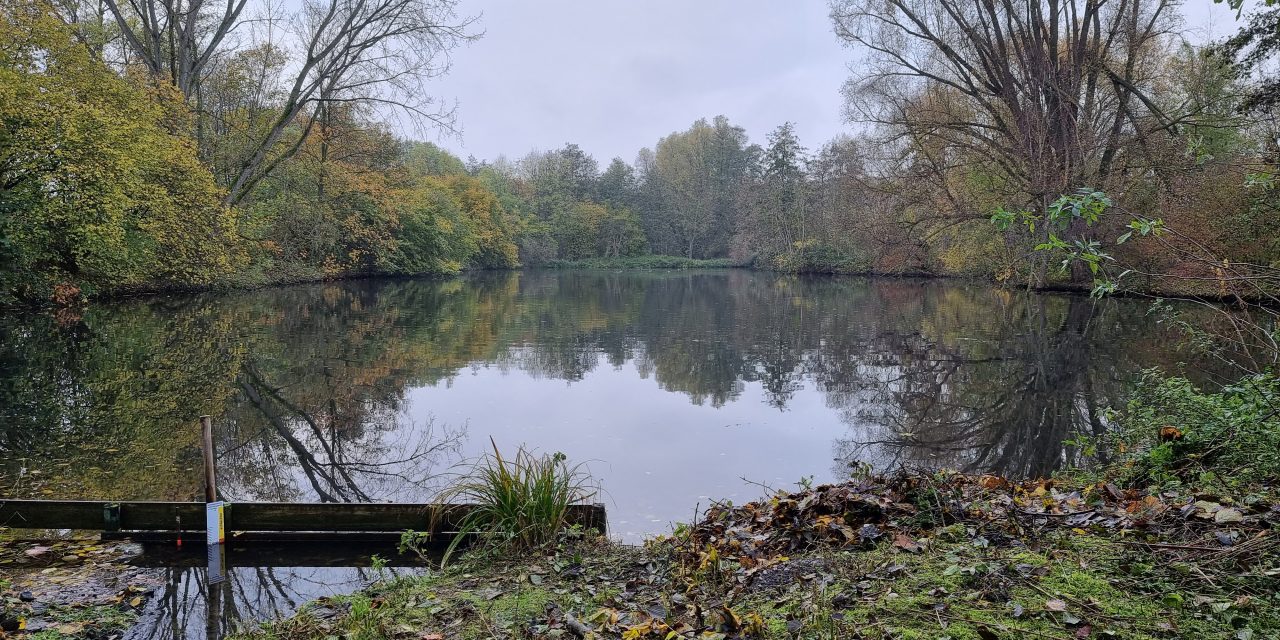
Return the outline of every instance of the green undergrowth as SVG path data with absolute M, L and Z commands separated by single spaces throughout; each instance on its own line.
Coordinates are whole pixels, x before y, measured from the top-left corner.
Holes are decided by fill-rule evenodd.
M 1183 568 L 1164 565 L 1149 556 L 1114 542 L 1064 533 L 1031 545 L 975 546 L 972 542 L 940 543 L 919 553 L 904 553 L 885 543 L 868 552 L 827 552 L 809 557 L 809 571 L 787 586 L 754 594 L 739 605 L 741 611 L 761 617 L 764 638 L 824 638 L 988 640 L 992 638 L 1273 638 L 1280 630 L 1279 603 L 1273 594 L 1250 596 L 1202 585 L 1191 585 Z
M 1087 455 L 1104 461 L 1093 468 L 1069 470 L 1061 476 L 1086 481 L 1110 480 L 1120 485 L 1161 491 L 1187 488 L 1245 499 L 1252 494 L 1274 492 L 1280 477 L 1280 378 L 1273 374 L 1249 375 L 1217 391 L 1205 391 L 1182 377 L 1168 377 L 1153 369 L 1142 376 L 1124 409 L 1113 413 L 1116 430 L 1098 438 L 1084 438 L 1073 444 L 1083 447 Z
M 730 259 L 693 259 L 679 256 L 647 255 L 643 256 L 612 258 L 596 258 L 581 260 L 556 260 L 548 262 L 545 266 L 549 268 L 566 269 L 615 269 L 634 270 L 657 269 L 700 269 L 731 268 L 744 266 Z

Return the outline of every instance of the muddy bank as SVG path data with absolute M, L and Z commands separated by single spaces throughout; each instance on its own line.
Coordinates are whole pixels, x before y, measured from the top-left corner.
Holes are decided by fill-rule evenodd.
M 47 541 L 7 541 L 0 544 L 0 584 L 3 588 L 0 624 L 7 633 L 41 634 L 40 638 L 119 638 L 137 619 L 140 612 L 162 584 L 160 570 L 136 567 L 131 564 L 142 551 L 142 546 L 129 542 L 75 539 Z

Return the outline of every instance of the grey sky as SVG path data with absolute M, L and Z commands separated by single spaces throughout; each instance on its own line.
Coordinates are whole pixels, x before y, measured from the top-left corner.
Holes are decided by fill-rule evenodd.
M 483 39 L 455 52 L 452 72 L 434 84 L 434 94 L 458 103 L 462 137 L 438 142 L 463 157 L 493 158 L 502 153 L 514 159 L 535 148 L 549 150 L 574 141 L 604 164 L 615 155 L 632 162 L 637 151 L 671 132 L 685 128 L 697 118 L 723 114 L 745 128 L 753 141 L 762 142 L 769 131 L 786 120 L 794 121 L 803 142 L 812 149 L 849 128 L 841 119 L 840 89 L 855 55 L 832 35 L 826 0 L 461 0 L 460 9 L 466 15 L 482 14 Z M 1235 30 L 1234 12 L 1209 0 L 1189 0 L 1182 6 L 1191 40 L 1219 37 Z

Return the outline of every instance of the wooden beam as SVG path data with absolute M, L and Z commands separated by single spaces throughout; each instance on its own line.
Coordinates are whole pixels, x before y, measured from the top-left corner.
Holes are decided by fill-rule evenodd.
M 439 533 L 456 532 L 462 519 L 477 507 L 463 504 L 446 505 L 379 503 L 254 503 L 230 503 L 227 508 L 227 531 L 299 532 L 395 532 L 409 529 Z M 50 529 L 110 530 L 116 517 L 121 531 L 203 531 L 205 527 L 205 504 L 184 502 L 0 500 L 0 526 L 13 528 Z M 569 506 L 568 522 L 605 532 L 607 522 L 604 504 Z M 117 515 L 108 516 L 118 506 Z
M 211 417 L 206 414 L 200 417 L 203 463 L 205 479 L 205 502 L 213 502 L 218 501 L 216 483 L 216 460 L 212 436 L 212 426 Z

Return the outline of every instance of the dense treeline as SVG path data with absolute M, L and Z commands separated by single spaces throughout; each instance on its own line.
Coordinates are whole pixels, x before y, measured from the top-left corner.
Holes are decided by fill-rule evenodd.
M 1035 285 L 1092 285 L 1098 261 L 1124 266 L 1137 288 L 1205 291 L 1273 280 L 1280 253 L 1280 192 L 1274 176 L 1280 153 L 1275 80 L 1265 73 L 1276 51 L 1280 9 L 1265 9 L 1227 42 L 1196 48 L 1180 38 L 1172 1 L 1142 0 L 1111 7 L 1092 2 L 973 4 L 960 0 L 891 0 L 886 14 L 860 0 L 832 2 L 835 35 L 864 53 L 844 93 L 850 119 L 864 124 L 858 137 L 839 136 L 815 151 L 803 147 L 791 122 L 756 143 L 724 116 L 700 120 L 640 151 L 631 164 L 617 157 L 605 166 L 575 144 L 510 160 L 464 161 L 433 144 L 403 140 L 387 123 L 404 113 L 419 124 L 450 128 L 453 114 L 425 99 L 425 81 L 447 70 L 449 49 L 474 37 L 471 19 L 454 15 L 454 0 L 308 0 L 295 14 L 274 14 L 240 0 L 214 7 L 199 0 L 84 3 L 16 0 L 0 9 L 0 298 L 65 301 L 99 291 L 275 282 L 373 274 L 429 274 L 659 254 L 793 271 L 910 273 L 976 276 Z M 1114 243 L 1136 223 L 1165 232 L 1150 242 Z M 1089 202 L 1058 200 L 1088 191 L 1112 216 L 1085 215 Z M 1249 270 L 1241 280 L 1224 275 L 1223 262 Z M 1045 247 L 1067 250 L 1065 271 Z M 1002 233 L 990 223 L 994 214 L 1013 230 Z

